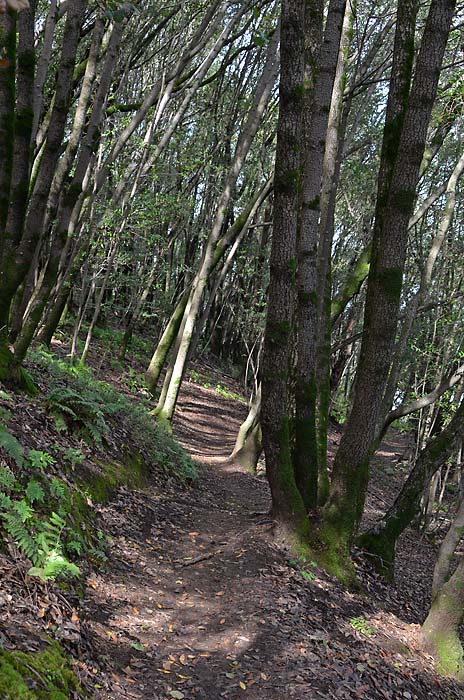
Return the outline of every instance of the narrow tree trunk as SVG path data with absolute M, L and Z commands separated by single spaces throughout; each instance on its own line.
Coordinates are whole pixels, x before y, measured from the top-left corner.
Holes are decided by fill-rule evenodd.
M 260 384 L 250 406 L 249 412 L 245 420 L 241 425 L 238 433 L 234 448 L 228 460 L 230 462 L 236 462 L 248 470 L 254 473 L 256 470 L 256 464 L 262 450 L 262 440 L 260 424 L 261 401 L 262 397 L 261 384 Z
M 270 43 L 265 66 L 256 90 L 254 101 L 238 141 L 233 161 L 222 193 L 217 208 L 211 232 L 204 250 L 202 262 L 193 284 L 188 306 L 185 311 L 182 336 L 176 358 L 170 385 L 166 397 L 165 403 L 159 415 L 167 420 L 171 420 L 173 415 L 184 371 L 194 329 L 204 290 L 210 273 L 215 263 L 215 251 L 224 222 L 227 210 L 235 185 L 259 126 L 267 104 L 269 96 L 276 78 L 277 68 L 276 53 L 277 55 L 277 34 Z
M 420 504 L 421 498 L 431 478 L 446 462 L 456 450 L 464 437 L 464 402 L 461 402 L 448 426 L 441 431 L 436 437 L 432 438 L 420 453 L 415 465 L 395 501 L 381 520 L 372 528 L 358 539 L 359 546 L 363 548 L 375 567 L 388 578 L 393 579 L 396 541 L 405 529 L 420 512 Z
M 104 295 L 114 260 L 118 247 L 118 243 L 117 241 L 112 244 L 106 264 L 106 269 L 96 301 L 94 311 L 87 333 L 83 351 L 81 355 L 80 362 L 81 364 L 85 364 L 88 354 L 92 337 L 93 331 L 98 320 Z
M 435 600 L 444 584 L 449 580 L 453 556 L 457 546 L 463 537 L 464 529 L 464 500 L 461 499 L 457 512 L 441 545 L 434 570 L 432 588 L 432 600 Z

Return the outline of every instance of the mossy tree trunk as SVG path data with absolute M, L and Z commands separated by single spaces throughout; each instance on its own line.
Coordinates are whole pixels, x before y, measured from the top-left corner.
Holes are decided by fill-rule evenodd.
M 322 173 L 320 205 L 319 239 L 317 257 L 317 323 L 316 346 L 316 386 L 317 390 L 316 407 L 317 458 L 318 474 L 318 506 L 324 505 L 328 497 L 330 485 L 327 459 L 330 398 L 331 355 L 332 324 L 330 316 L 332 292 L 332 269 L 331 262 L 335 215 L 336 200 L 340 176 L 343 146 L 345 138 L 349 108 L 343 114 L 343 95 L 346 78 L 345 72 L 349 49 L 353 18 L 354 3 L 347 1 L 344 15 L 327 127 L 327 134 Z
M 322 178 L 328 124 L 346 1 L 332 0 L 329 4 L 326 25 L 323 33 L 323 2 L 307 3 L 305 15 L 305 78 L 304 141 L 304 151 L 301 207 L 297 241 L 297 356 L 295 406 L 295 438 L 294 465 L 297 484 L 308 510 L 316 510 L 318 502 L 318 456 L 316 426 L 316 350 L 318 295 L 317 260 Z
M 456 514 L 440 547 L 436 564 L 434 568 L 432 587 L 432 600 L 436 599 L 445 583 L 449 580 L 452 566 L 453 556 L 457 546 L 463 537 L 464 533 L 464 499 L 461 498 Z
M 42 231 L 45 218 L 48 196 L 59 157 L 70 104 L 73 83 L 72 79 L 81 26 L 87 0 L 77 0 L 68 9 L 64 31 L 60 63 L 58 69 L 55 96 L 45 143 L 33 189 L 29 197 L 30 147 L 33 119 L 34 34 L 34 2 L 30 9 L 22 12 L 19 24 L 18 51 L 16 82 L 17 89 L 16 104 L 10 102 L 8 110 L 15 114 L 13 138 L 14 148 L 11 160 L 11 171 L 8 209 L 2 225 L 2 253 L 0 283 L 0 325 L 4 330 L 0 376 L 3 380 L 16 382 L 22 373 L 19 366 L 22 358 L 14 356 L 9 352 L 7 344 L 10 310 L 13 298 L 28 272 L 29 266 Z M 10 89 L 9 100 L 14 100 L 14 82 Z M 14 81 L 14 72 L 10 78 Z
M 385 423 L 392 406 L 399 379 L 403 359 L 418 310 L 426 298 L 431 283 L 436 261 L 442 248 L 452 224 L 456 203 L 456 192 L 459 181 L 464 171 L 464 153 L 459 159 L 448 180 L 446 187 L 446 202 L 437 231 L 433 237 L 427 258 L 423 267 L 418 291 L 414 295 L 408 305 L 402 323 L 401 332 L 395 348 L 388 380 L 383 399 L 378 431 L 383 435 L 386 429 Z
M 412 213 L 431 112 L 436 96 L 441 67 L 455 6 L 454 1 L 432 0 L 429 11 L 416 64 L 414 79 L 410 88 L 414 58 L 415 22 L 418 5 L 415 1 L 399 3 L 397 17 L 392 70 L 381 156 L 373 240 L 372 261 L 369 274 L 360 359 L 356 375 L 354 401 L 334 463 L 330 497 L 325 509 L 321 533 L 329 558 L 336 562 L 344 558 L 348 561 L 352 540 L 362 515 L 369 475 L 369 462 L 375 445 L 376 431 L 395 341 L 408 237 L 408 224 Z
M 423 625 L 422 630 L 426 650 L 435 657 L 440 671 L 444 674 L 457 678 L 460 682 L 464 682 L 464 653 L 459 634 L 459 627 L 464 617 L 464 561 L 461 560 L 455 572 L 447 582 L 442 585 L 433 601 L 428 615 Z
M 290 435 L 291 414 L 289 390 L 290 382 L 291 343 L 294 336 L 294 311 L 298 204 L 301 190 L 301 137 L 304 102 L 304 30 L 305 0 L 283 0 L 281 15 L 281 65 L 279 95 L 280 101 L 274 183 L 273 232 L 270 265 L 270 277 L 262 368 L 262 401 L 261 420 L 267 473 L 272 495 L 272 513 L 277 523 L 278 537 L 301 543 L 309 537 L 309 527 L 304 502 L 295 482 Z
M 85 188 L 88 184 L 88 172 L 98 140 L 100 128 L 123 33 L 126 21 L 115 23 L 107 49 L 100 79 L 92 105 L 89 121 L 71 182 L 62 195 L 58 209 L 57 220 L 47 263 L 44 270 L 43 280 L 33 300 L 15 344 L 15 352 L 18 362 L 22 362 L 40 321 L 58 276 L 61 258 L 69 237 L 75 234 L 76 209 L 81 210 Z M 97 17 L 90 53 L 86 63 L 86 69 L 80 94 L 72 131 L 67 149 L 53 178 L 48 197 L 48 217 L 56 208 L 60 197 L 59 190 L 62 185 L 62 181 L 73 163 L 84 126 L 84 121 L 97 68 L 98 56 L 103 36 L 104 21 Z
M 186 288 L 176 306 L 155 350 L 144 378 L 150 391 L 154 395 L 161 374 L 170 351 L 178 337 L 184 317 L 184 313 L 192 290 L 192 284 Z M 268 193 L 271 183 L 267 182 L 262 190 L 258 190 L 256 194 L 252 197 L 245 208 L 235 222 L 219 240 L 216 245 L 210 274 L 214 271 L 222 259 L 229 246 L 233 245 L 243 230 L 256 207 Z

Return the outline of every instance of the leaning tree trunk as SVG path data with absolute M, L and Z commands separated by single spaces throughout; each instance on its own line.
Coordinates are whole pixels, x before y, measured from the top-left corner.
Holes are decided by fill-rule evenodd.
M 170 421 L 173 415 L 188 356 L 191 341 L 204 290 L 215 260 L 215 251 L 224 222 L 228 206 L 239 175 L 258 129 L 269 99 L 270 94 L 275 82 L 277 70 L 277 43 L 278 37 L 277 32 L 269 46 L 266 62 L 256 90 L 254 101 L 238 141 L 233 161 L 222 193 L 219 200 L 211 231 L 204 252 L 200 268 L 195 278 L 187 307 L 184 313 L 182 332 L 176 356 L 171 379 L 164 404 L 159 413 L 160 417 Z
M 457 546 L 463 537 L 464 529 L 464 499 L 461 499 L 455 516 L 441 545 L 434 570 L 432 586 L 432 601 L 436 599 L 445 583 L 449 580 L 453 557 Z
M 241 425 L 237 436 L 234 448 L 228 460 L 230 463 L 236 462 L 249 471 L 255 473 L 258 460 L 262 450 L 262 439 L 260 421 L 261 403 L 262 393 L 260 384 L 252 401 L 250 407 L 249 412 L 245 420 Z
M 33 88 L 30 74 L 33 57 L 33 35 L 29 29 L 27 45 L 24 49 L 24 58 L 28 63 L 29 79 L 22 81 L 18 58 L 18 94 L 17 109 L 22 108 L 27 116 L 26 123 L 22 125 L 27 134 L 27 139 L 23 136 L 24 145 L 21 151 L 15 134 L 15 154 L 13 166 L 12 184 L 17 174 L 17 196 L 11 198 L 3 239 L 2 266 L 0 281 L 0 327 L 8 329 L 11 303 L 16 292 L 26 275 L 43 227 L 46 211 L 48 196 L 59 157 L 70 105 L 73 83 L 72 78 L 82 22 L 87 0 L 75 0 L 68 8 L 56 84 L 55 98 L 45 143 L 36 180 L 28 203 L 29 177 L 29 147 L 32 125 Z M 6 340 L 1 347 L 1 375 L 4 380 L 17 382 L 20 371 L 20 361 L 9 352 Z M 21 123 L 16 120 L 14 128 L 19 129 Z
M 461 402 L 448 426 L 432 439 L 420 453 L 415 465 L 394 503 L 380 521 L 372 528 L 358 538 L 358 545 L 363 548 L 366 554 L 377 570 L 388 578 L 393 579 L 396 541 L 405 529 L 420 512 L 420 502 L 423 494 L 432 477 L 446 462 L 457 449 L 464 437 L 464 402 Z
M 192 283 L 183 293 L 173 312 L 169 321 L 159 341 L 146 372 L 145 377 L 148 389 L 154 395 L 161 374 L 166 362 L 168 355 L 178 336 L 184 319 L 184 315 L 192 290 Z M 234 223 L 219 240 L 216 244 L 210 275 L 222 259 L 228 246 L 234 243 L 247 223 L 251 213 L 267 191 L 270 186 L 269 180 L 262 190 L 258 190 Z

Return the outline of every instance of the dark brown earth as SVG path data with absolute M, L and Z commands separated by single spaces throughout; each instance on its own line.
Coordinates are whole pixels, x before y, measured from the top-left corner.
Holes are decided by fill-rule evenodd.
M 265 481 L 224 463 L 233 445 L 237 429 L 246 410 L 240 403 L 221 398 L 214 390 L 191 383 L 184 388 L 174 428 L 176 435 L 193 457 L 201 463 L 199 482 L 185 491 L 174 485 L 134 492 L 122 489 L 112 503 L 102 509 L 101 516 L 112 537 L 111 569 L 91 577 L 84 605 L 84 614 L 101 669 L 111 668 L 100 677 L 98 699 L 215 700 L 219 698 L 261 700 L 336 698 L 404 699 L 453 698 L 463 697 L 456 686 L 443 680 L 419 648 L 418 629 L 428 604 L 423 555 L 429 563 L 431 551 L 425 543 L 413 551 L 406 538 L 399 561 L 401 570 L 398 589 L 384 586 L 358 562 L 360 577 L 369 595 L 350 593 L 310 563 L 303 567 L 272 543 L 268 490 Z M 408 446 L 400 436 L 384 444 L 379 465 L 400 459 Z M 378 488 L 384 479 L 379 472 L 374 479 L 370 513 L 389 495 Z
M 361 557 L 354 555 L 364 593 L 349 592 L 311 562 L 299 563 L 273 543 L 267 482 L 226 463 L 247 405 L 216 392 L 217 383 L 237 393 L 239 389 L 232 381 L 208 368 L 210 389 L 189 380 L 184 386 L 173 431 L 199 465 L 199 479 L 189 487 L 156 474 L 143 490 L 120 488 L 109 503 L 98 507 L 101 530 L 111 536 L 107 563 L 88 572 L 83 598 L 24 575 L 28 567 L 11 548 L 9 554 L 0 554 L 0 643 L 7 647 L 34 650 L 42 647 L 41 630 L 60 638 L 75 660 L 75 668 L 90 697 L 100 700 L 219 700 L 343 699 L 391 700 L 451 700 L 464 697 L 461 688 L 439 676 L 430 658 L 420 650 L 419 626 L 428 610 L 435 546 L 410 530 L 399 545 L 396 587 L 384 585 L 367 567 Z M 366 519 L 378 517 L 392 500 L 406 474 L 407 440 L 395 433 L 382 446 L 376 457 Z M 33 432 L 35 448 L 57 439 L 49 419 L 24 397 L 17 397 L 15 414 L 24 444 Z M 341 438 L 335 426 L 331 436 L 331 454 Z M 126 438 L 122 424 L 112 437 L 115 443 Z

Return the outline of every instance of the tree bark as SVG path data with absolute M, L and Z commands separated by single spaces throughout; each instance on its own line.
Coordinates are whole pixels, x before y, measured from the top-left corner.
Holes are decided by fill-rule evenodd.
M 277 523 L 277 536 L 297 545 L 305 542 L 309 536 L 309 527 L 304 502 L 295 482 L 290 439 L 291 418 L 289 397 L 291 346 L 294 335 L 294 310 L 297 226 L 297 215 L 301 186 L 301 136 L 304 100 L 304 18 L 305 4 L 303 0 L 283 0 L 281 16 L 281 69 L 279 95 L 280 103 L 274 183 L 273 233 L 270 264 L 270 277 L 262 368 L 262 404 L 261 419 L 267 474 L 272 494 L 272 513 Z
M 416 2 L 399 3 L 391 83 L 382 150 L 373 240 L 373 254 L 369 277 L 364 322 L 364 330 L 353 405 L 334 463 L 330 497 L 324 513 L 322 538 L 336 567 L 341 559 L 348 560 L 353 535 L 362 515 L 369 474 L 369 461 L 375 444 L 376 428 L 389 371 L 396 332 L 408 235 L 408 222 L 412 213 L 430 116 L 436 96 L 441 67 L 455 6 L 452 0 L 432 0 L 422 39 L 412 88 L 409 92 L 414 53 L 414 41 Z
M 394 572 L 395 549 L 398 538 L 405 529 L 420 512 L 420 504 L 421 498 L 431 478 L 446 462 L 458 448 L 464 437 L 464 402 L 461 402 L 448 426 L 441 431 L 437 436 L 431 439 L 420 453 L 411 472 L 392 506 L 388 510 L 382 519 L 372 528 L 358 538 L 358 545 L 364 549 L 367 556 L 376 568 L 388 578 L 393 578 Z

